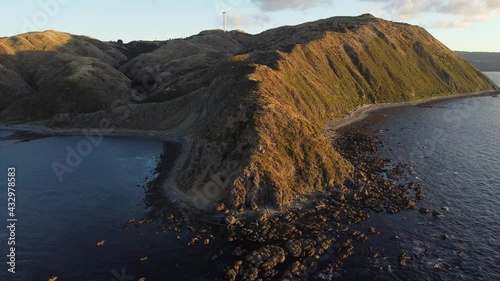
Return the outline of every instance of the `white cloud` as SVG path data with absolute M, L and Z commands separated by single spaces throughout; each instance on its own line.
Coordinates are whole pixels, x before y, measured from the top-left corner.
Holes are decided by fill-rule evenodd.
M 424 13 L 435 13 L 457 17 L 449 21 L 443 20 L 430 25 L 434 27 L 457 28 L 470 26 L 477 22 L 484 21 L 500 15 L 500 0 L 445 0 L 441 1 L 425 0 L 359 0 L 363 2 L 369 2 L 382 4 L 384 9 L 386 9 L 391 15 L 397 19 L 405 20 L 413 18 L 418 15 Z
M 472 24 L 471 22 L 464 20 L 458 19 L 460 20 L 441 21 L 443 20 L 434 22 L 430 25 L 430 27 L 435 28 L 466 28 L 471 26 Z
M 231 14 L 227 16 L 228 23 L 232 26 L 235 27 L 239 26 L 246 25 L 251 21 L 250 18 L 244 15 L 238 14 Z
M 257 25 L 269 23 L 271 21 L 271 17 L 267 16 L 269 15 L 263 14 L 262 13 L 254 16 L 253 16 L 252 20 L 253 19 L 254 24 L 259 24 Z
M 258 14 L 251 17 L 244 15 L 236 13 L 234 14 L 228 14 L 227 18 L 228 20 L 228 24 L 233 28 L 239 28 L 247 26 L 258 26 L 266 24 L 270 22 L 272 19 L 268 16 L 264 14 Z
M 251 2 L 256 4 L 262 11 L 277 11 L 281 10 L 292 9 L 305 10 L 323 4 L 332 4 L 334 0 L 275 0 L 251 0 Z

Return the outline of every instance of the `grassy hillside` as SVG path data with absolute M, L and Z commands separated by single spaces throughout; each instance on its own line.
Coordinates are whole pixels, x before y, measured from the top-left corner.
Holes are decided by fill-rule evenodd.
M 100 41 L 87 37 L 52 31 L 38 33 L 34 32 L 6 38 L 0 38 L 0 96 L 2 100 L 0 104 L 0 119 L 7 121 L 40 120 L 48 119 L 59 113 L 79 113 L 94 112 L 110 106 L 112 101 L 120 97 L 126 98 L 132 96 L 132 90 L 129 79 L 116 69 L 126 60 L 125 56 L 115 49 Z
M 117 41 L 115 42 L 108 42 L 109 45 L 115 48 L 123 53 L 130 60 L 142 54 L 152 52 L 157 49 L 166 44 L 166 41 L 133 41 L 126 43 L 121 42 L 123 41 Z
M 309 24 L 270 31 L 257 36 L 255 48 L 261 51 L 239 56 L 247 65 L 252 65 L 255 69 L 246 77 L 259 85 L 250 94 L 258 106 L 252 120 L 257 139 L 251 145 L 252 151 L 249 163 L 239 167 L 242 171 L 230 185 L 225 204 L 236 207 L 252 207 L 271 204 L 275 206 L 287 206 L 297 195 L 320 191 L 341 184 L 344 177 L 349 175 L 354 168 L 336 153 L 325 136 L 323 128 L 327 121 L 340 117 L 358 106 L 369 103 L 402 102 L 435 96 L 478 91 L 496 88 L 493 83 L 461 58 L 436 40 L 422 28 L 379 20 L 364 16 L 359 18 L 334 18 Z M 231 133 L 226 130 L 218 137 L 203 141 L 211 144 L 211 150 L 220 143 L 241 142 L 231 138 Z M 227 171 L 231 159 L 222 159 L 218 164 L 211 164 L 211 169 Z M 222 124 L 238 117 L 231 114 L 219 117 L 217 124 Z M 217 151 L 224 151 L 223 146 L 219 146 Z M 197 162 L 202 156 L 190 160 Z M 285 36 L 286 32 L 296 36 Z
M 101 120 L 107 120 L 116 128 L 150 129 L 163 130 L 186 139 L 186 153 L 176 179 L 177 186 L 200 208 L 211 208 L 221 202 L 232 208 L 286 207 L 298 196 L 341 186 L 356 168 L 336 151 L 325 135 L 324 124 L 364 104 L 408 101 L 437 96 L 497 89 L 496 85 L 479 71 L 434 38 L 422 28 L 402 23 L 389 22 L 369 15 L 357 17 L 339 17 L 274 29 L 255 35 L 238 32 L 206 31 L 188 38 L 169 41 L 150 52 L 127 58 L 118 47 L 84 37 L 64 35 L 32 34 L 0 39 L 0 95 L 7 100 L 0 109 L 0 120 L 24 121 L 49 119 L 47 125 L 57 127 L 99 127 Z M 26 36 L 32 39 L 24 43 L 32 49 L 16 45 Z M 118 109 L 109 105 L 116 99 L 123 101 Z M 48 37 L 36 41 L 34 35 Z

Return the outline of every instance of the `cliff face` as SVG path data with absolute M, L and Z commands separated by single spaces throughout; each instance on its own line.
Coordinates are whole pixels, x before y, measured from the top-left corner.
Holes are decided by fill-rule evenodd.
M 389 22 L 367 16 L 357 18 L 335 18 L 297 26 L 272 30 L 256 36 L 253 52 L 236 57 L 255 68 L 245 77 L 258 85 L 249 93 L 259 107 L 253 114 L 253 130 L 248 152 L 242 151 L 238 144 L 245 145 L 247 140 L 231 138 L 234 128 L 217 128 L 220 137 L 205 134 L 205 143 L 210 143 L 210 150 L 231 151 L 227 158 L 218 160 L 215 165 L 204 160 L 203 155 L 207 148 L 201 145 L 191 151 L 203 151 L 192 155 L 190 163 L 201 161 L 200 167 L 210 167 L 214 171 L 229 173 L 230 180 L 225 198 L 227 203 L 234 206 L 258 206 L 262 204 L 287 205 L 299 194 L 316 192 L 340 184 L 343 177 L 352 171 L 352 167 L 333 150 L 322 129 L 327 121 L 340 117 L 361 104 L 410 101 L 435 96 L 479 91 L 496 88 L 494 84 L 478 71 L 435 39 L 421 27 Z M 192 180 L 202 171 L 186 166 L 184 172 L 185 186 L 192 186 Z M 225 116 L 218 115 L 218 122 L 212 124 L 226 124 L 232 120 L 243 120 L 240 114 L 227 114 L 227 107 Z M 231 172 L 231 164 L 238 154 L 248 161 Z M 231 139 L 235 142 L 231 149 L 223 145 Z
M 357 17 L 332 18 L 304 24 L 273 29 L 257 35 L 250 35 L 239 32 L 210 31 L 182 40 L 169 41 L 154 52 L 138 56 L 121 66 L 100 59 L 121 82 L 94 85 L 101 90 L 85 88 L 84 96 L 119 85 L 126 89 L 112 96 L 133 96 L 118 108 L 113 106 L 87 113 L 59 110 L 49 121 L 47 125 L 65 127 L 98 127 L 102 119 L 108 120 L 114 127 L 165 130 L 183 137 L 190 143 L 185 159 L 176 179 L 178 187 L 194 200 L 196 206 L 204 208 L 223 202 L 232 207 L 287 206 L 297 195 L 315 192 L 341 185 L 343 179 L 353 171 L 353 167 L 334 150 L 323 129 L 328 121 L 342 116 L 361 105 L 371 103 L 410 101 L 433 96 L 497 89 L 495 84 L 420 27 L 386 21 L 367 15 Z M 16 97 L 27 93 L 32 88 L 29 84 L 16 88 Z M 26 79 L 15 71 L 10 75 L 21 81 Z

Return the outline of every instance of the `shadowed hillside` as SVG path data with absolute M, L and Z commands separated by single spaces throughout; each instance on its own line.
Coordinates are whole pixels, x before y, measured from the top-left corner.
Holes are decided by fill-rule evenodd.
M 121 40 L 114 42 L 108 42 L 109 45 L 117 49 L 125 55 L 128 59 L 132 59 L 142 54 L 152 52 L 162 46 L 167 42 L 165 41 L 132 41 L 124 44 Z
M 126 62 L 119 50 L 78 36 L 48 51 L 38 50 L 33 58 L 19 64 L 26 51 L 3 51 L 1 63 L 16 84 L 2 82 L 0 89 L 3 96 L 9 87 L 16 88 L 9 100 L 14 101 L 0 116 L 4 120 L 27 121 L 26 115 L 36 120 L 51 117 L 47 124 L 56 127 L 99 127 L 101 120 L 107 120 L 115 127 L 124 128 L 165 130 L 186 139 L 187 147 L 180 170 L 176 177 L 177 187 L 195 202 L 205 196 L 195 207 L 208 208 L 222 202 L 233 208 L 286 207 L 298 196 L 332 188 L 341 188 L 343 180 L 354 172 L 351 164 L 334 150 L 323 129 L 327 122 L 343 116 L 357 107 L 365 104 L 409 101 L 436 96 L 496 89 L 496 85 L 481 73 L 418 26 L 386 21 L 369 15 L 357 17 L 337 17 L 299 25 L 282 27 L 254 35 L 237 32 L 207 31 L 183 40 L 172 40 L 150 53 L 144 53 Z M 38 107 L 48 101 L 57 100 L 61 107 L 48 113 L 30 115 L 14 105 L 28 101 Z M 78 96 L 96 107 L 81 109 L 65 96 L 59 100 L 61 93 L 68 95 L 78 89 Z M 34 86 L 32 81 L 52 76 L 50 86 Z M 86 43 L 92 51 L 85 54 L 71 48 Z M 30 64 L 44 66 L 49 70 L 30 73 Z M 119 98 L 119 106 L 109 106 L 109 100 Z M 2 41 L 12 42 L 17 39 L 7 38 Z M 55 70 L 54 63 L 61 64 Z M 61 66 L 68 68 L 59 72 Z M 27 79 L 34 74 L 36 79 Z
M 122 53 L 102 42 L 88 37 L 78 36 L 52 31 L 38 33 L 29 33 L 7 38 L 0 38 L 0 110 L 2 119 L 9 121 L 36 120 L 47 119 L 59 113 L 79 113 L 94 112 L 110 106 L 112 101 L 120 97 L 132 97 L 132 91 L 129 79 L 116 69 L 127 60 Z

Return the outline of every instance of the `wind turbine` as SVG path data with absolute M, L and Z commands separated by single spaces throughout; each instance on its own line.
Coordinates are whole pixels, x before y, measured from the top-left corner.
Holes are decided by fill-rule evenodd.
M 223 15 L 223 31 L 226 32 L 227 30 L 226 31 L 227 23 L 227 12 L 231 10 L 232 8 L 233 7 L 226 8 L 228 9 L 223 9 L 223 8 L 219 6 L 220 9 Z

